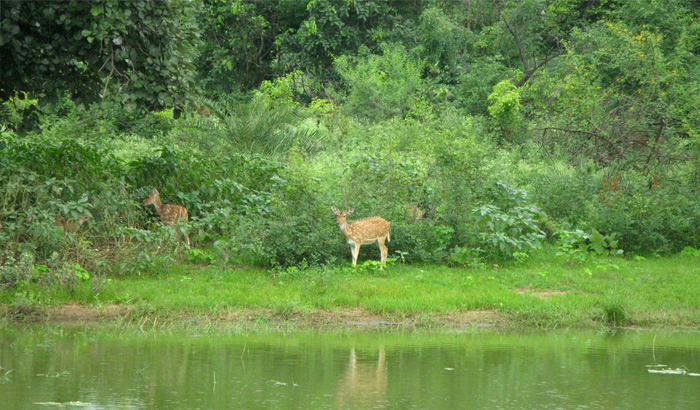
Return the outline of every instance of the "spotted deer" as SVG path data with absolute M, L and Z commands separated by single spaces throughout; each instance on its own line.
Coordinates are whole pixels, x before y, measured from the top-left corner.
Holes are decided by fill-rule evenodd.
M 424 217 L 424 213 L 423 212 L 417 205 L 409 204 L 407 205 L 406 206 L 407 210 L 406 211 L 406 222 L 410 224 L 412 224 L 418 221 Z
M 91 219 L 90 215 L 86 213 L 79 215 L 78 219 L 74 219 L 66 218 L 60 216 L 55 218 L 55 225 L 59 226 L 64 228 L 65 232 L 69 232 L 74 233 L 78 231 L 84 223 Z
M 342 211 L 332 206 L 331 209 L 337 216 L 336 222 L 351 248 L 352 258 L 352 264 L 356 266 L 360 248 L 362 244 L 369 244 L 376 241 L 380 249 L 381 263 L 385 265 L 388 253 L 388 249 L 384 242 L 390 242 L 390 223 L 386 220 L 378 216 L 361 219 L 350 222 L 347 221 L 347 216 L 353 213 L 355 209 L 350 209 L 347 211 Z
M 143 200 L 143 205 L 147 206 L 151 204 L 155 206 L 156 211 L 159 215 L 163 224 L 167 226 L 175 226 L 176 224 L 183 223 L 188 221 L 188 212 L 184 206 L 173 204 L 163 204 L 160 198 L 159 192 L 154 188 L 149 196 Z M 186 242 L 189 247 L 190 244 L 189 235 L 185 233 Z

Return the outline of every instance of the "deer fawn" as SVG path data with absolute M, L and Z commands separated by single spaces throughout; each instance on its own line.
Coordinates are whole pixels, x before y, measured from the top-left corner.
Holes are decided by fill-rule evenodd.
M 77 232 L 84 223 L 88 221 L 92 217 L 86 213 L 80 215 L 78 219 L 68 219 L 60 216 L 55 218 L 55 225 L 63 227 L 65 231 L 73 233 Z
M 150 195 L 145 199 L 143 201 L 143 205 L 154 204 L 156 211 L 159 215 L 163 224 L 169 226 L 174 226 L 179 223 L 188 221 L 188 212 L 184 206 L 173 204 L 163 204 L 160 198 L 159 192 L 154 188 Z M 190 244 L 189 235 L 185 233 L 186 242 L 189 247 Z
M 416 205 L 411 204 L 407 204 L 409 205 L 406 205 L 407 210 L 406 213 L 406 222 L 410 224 L 414 223 L 423 218 L 424 214 L 422 210 Z
M 347 242 L 351 247 L 353 265 L 356 265 L 361 245 L 377 242 L 380 249 L 381 257 L 381 263 L 385 265 L 388 253 L 388 249 L 384 242 L 390 242 L 390 223 L 386 220 L 378 216 L 347 222 L 347 216 L 353 213 L 354 209 L 346 211 L 341 211 L 334 207 L 330 207 L 337 216 L 336 222 L 339 226 L 341 231 L 346 238 Z

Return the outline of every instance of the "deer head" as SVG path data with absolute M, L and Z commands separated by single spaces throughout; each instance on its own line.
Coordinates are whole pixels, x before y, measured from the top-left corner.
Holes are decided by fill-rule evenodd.
M 184 223 L 188 221 L 188 212 L 184 206 L 173 204 L 162 204 L 158 190 L 154 188 L 149 196 L 141 202 L 146 206 L 152 204 L 154 205 L 157 213 L 159 214 L 161 221 L 164 225 L 173 226 L 180 223 Z M 184 233 L 188 247 L 191 244 L 187 233 Z
M 353 265 L 356 265 L 360 247 L 363 244 L 368 244 L 376 241 L 380 249 L 381 262 L 385 265 L 388 253 L 388 249 L 384 243 L 390 241 L 390 223 L 384 219 L 378 216 L 347 222 L 347 216 L 353 213 L 353 208 L 343 212 L 332 206 L 331 209 L 337 216 L 336 222 L 351 248 Z

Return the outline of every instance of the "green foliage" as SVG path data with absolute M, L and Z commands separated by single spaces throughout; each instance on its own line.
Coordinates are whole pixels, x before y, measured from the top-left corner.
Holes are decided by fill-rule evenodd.
M 447 14 L 444 10 L 433 6 L 424 10 L 420 17 L 420 21 L 417 52 L 425 62 L 428 74 L 440 83 L 453 83 L 459 76 L 461 71 L 465 69 L 465 54 L 474 49 L 475 36 L 466 28 L 458 23 L 455 17 Z
M 28 252 L 23 252 L 19 257 L 15 257 L 12 252 L 5 251 L 0 257 L 0 281 L 0 285 L 2 288 L 6 288 L 19 285 L 24 282 L 28 282 L 33 278 L 34 260 L 33 255 Z
M 553 120 L 553 127 L 549 129 L 557 138 L 551 146 L 561 147 L 565 153 L 590 157 L 601 166 L 614 166 L 624 169 L 634 169 L 644 173 L 653 172 L 671 164 L 679 151 L 681 141 L 688 133 L 681 124 L 690 122 L 695 123 L 698 119 L 686 109 L 688 87 L 697 91 L 697 83 L 685 79 L 688 72 L 678 66 L 682 52 L 664 47 L 664 35 L 644 27 L 630 27 L 623 22 L 607 22 L 601 21 L 586 31 L 576 31 L 571 44 L 558 80 L 556 98 L 549 98 L 545 114 Z M 549 87 L 544 87 L 542 92 L 550 92 Z
M 362 264 L 354 265 L 353 269 L 359 272 L 364 275 L 370 274 L 371 275 L 378 275 L 385 270 L 385 266 L 378 260 L 365 260 Z M 396 258 L 387 258 L 387 266 L 390 266 L 396 262 Z
M 129 113 L 138 113 L 168 107 L 184 109 L 194 90 L 194 73 L 192 64 L 198 41 L 198 31 L 194 22 L 195 3 L 183 0 L 163 2 L 125 2 L 110 0 L 102 2 L 73 1 L 54 3 L 39 1 L 10 2 L 3 5 L 3 12 L 0 24 L 0 69 L 3 73 L 0 83 L 0 101 L 5 101 L 17 92 L 29 92 L 36 96 L 51 100 L 65 92 L 70 92 L 73 98 L 82 102 L 105 100 L 117 102 Z
M 576 261 L 582 262 L 588 258 L 590 253 L 600 256 L 618 256 L 624 253 L 623 249 L 618 249 L 618 240 L 615 239 L 617 233 L 612 233 L 604 235 L 594 229 L 588 233 L 579 229 L 574 231 L 559 231 L 554 234 L 558 236 L 557 245 L 557 255 L 565 255 Z
M 512 78 L 514 74 L 513 69 L 503 62 L 501 56 L 485 56 L 475 61 L 472 61 L 463 72 L 459 73 L 458 83 L 454 85 L 454 89 L 456 104 L 468 114 L 477 115 L 490 116 L 488 109 L 489 103 L 488 98 L 494 91 L 494 87 L 505 78 Z
M 213 0 L 204 2 L 199 18 L 204 45 L 197 62 L 199 77 L 207 94 L 214 97 L 222 97 L 238 91 L 248 91 L 260 86 L 263 81 L 274 79 L 283 69 L 277 65 L 279 44 L 277 38 L 287 32 L 288 27 L 298 27 L 305 15 L 304 2 L 298 1 L 268 1 L 258 2 Z
M 614 326 L 621 326 L 630 320 L 629 310 L 630 310 L 628 298 L 629 291 L 626 287 L 625 289 L 615 289 L 608 292 L 602 303 L 602 321 L 610 324 Z
M 592 201 L 588 222 L 592 226 L 608 232 L 615 232 L 619 234 L 620 247 L 630 252 L 644 254 L 654 252 L 677 252 L 686 246 L 697 246 L 699 238 L 694 227 L 700 217 L 700 211 L 697 206 L 698 194 L 695 188 L 671 183 L 661 185 L 650 189 L 644 179 L 631 172 L 626 180 L 627 186 L 623 189 L 604 191 Z
M 700 81 L 700 26 L 697 11 L 682 1 L 579 2 L 562 1 L 437 3 L 433 2 L 316 0 L 308 1 L 108 2 L 64 2 L 57 6 L 34 1 L 10 3 L 0 19 L 0 65 L 5 75 L 0 82 L 0 243 L 9 252 L 3 261 L 7 277 L 27 276 L 25 270 L 12 271 L 19 254 L 30 253 L 34 265 L 69 278 L 145 272 L 187 257 L 192 263 L 231 266 L 317 267 L 348 260 L 348 248 L 334 223 L 328 207 L 356 208 L 357 218 L 378 215 L 392 222 L 390 252 L 406 264 L 424 262 L 479 267 L 502 258 L 526 263 L 548 234 L 559 231 L 562 252 L 588 259 L 620 252 L 639 254 L 676 252 L 700 246 L 700 142 Z M 191 221 L 172 228 L 163 227 L 153 209 L 140 203 L 155 186 L 166 202 L 186 206 Z M 187 100 L 195 99 L 194 77 L 210 99 L 197 98 L 199 111 L 175 119 Z M 186 252 L 176 235 L 188 232 L 194 247 Z M 425 216 L 418 220 L 407 215 L 408 205 L 418 206 Z M 198 46 L 195 17 L 202 28 L 203 48 Z M 192 66 L 194 54 L 201 51 L 196 73 Z M 143 113 L 169 106 L 175 111 Z M 361 257 L 376 261 L 369 249 Z M 146 24 L 157 16 L 162 25 Z
M 700 250 L 697 249 L 692 247 L 686 247 L 679 253 L 682 255 L 696 257 L 700 257 Z
M 327 137 L 317 124 L 305 122 L 300 113 L 300 108 L 290 101 L 285 101 L 284 96 L 273 99 L 267 94 L 261 92 L 255 94 L 250 100 L 242 101 L 227 99 L 207 102 L 211 115 L 188 119 L 172 133 L 171 137 L 184 147 L 193 147 L 200 152 L 216 156 L 224 156 L 233 151 L 260 154 L 271 156 L 283 156 L 294 147 L 298 146 L 309 152 L 322 150 Z M 273 93 L 280 89 L 268 84 L 266 91 Z
M 528 203 L 527 192 L 502 181 L 497 181 L 490 191 L 489 195 L 493 203 L 475 207 L 472 211 L 472 217 L 475 233 L 479 235 L 475 242 L 490 255 L 511 258 L 517 253 L 523 253 L 529 250 L 542 247 L 542 241 L 547 237 L 540 227 L 541 212 L 537 206 Z
M 488 110 L 507 140 L 512 140 L 518 129 L 522 124 L 523 119 L 521 115 L 521 111 L 520 92 L 510 80 L 503 80 L 494 86 L 493 92 L 488 98 L 489 103 Z
M 548 217 L 566 226 L 575 226 L 579 225 L 588 218 L 590 199 L 594 198 L 600 186 L 599 176 L 595 173 L 570 165 L 563 161 L 529 161 L 514 172 L 516 181 L 524 186 L 531 195 L 532 199 Z
M 492 205 L 483 205 L 474 210 L 475 223 L 480 235 L 479 241 L 488 254 L 506 257 L 513 257 L 516 252 L 521 252 L 536 248 L 541 248 L 546 235 L 538 226 L 538 217 L 540 212 L 535 206 L 516 206 L 506 210 Z
M 362 116 L 374 120 L 378 120 L 406 116 L 410 113 L 417 114 L 423 88 L 421 74 L 423 63 L 411 56 L 402 45 L 384 45 L 382 55 L 364 53 L 356 60 L 343 56 L 336 59 L 335 64 L 336 68 L 350 90 L 347 107 L 352 115 Z
M 279 38 L 283 55 L 280 59 L 294 69 L 322 72 L 332 67 L 333 57 L 348 54 L 355 54 L 361 47 L 368 47 L 375 53 L 381 42 L 413 37 L 415 20 L 422 10 L 419 4 L 397 0 L 388 1 L 380 0 L 371 0 L 359 2 L 349 2 L 342 0 L 314 0 L 307 3 L 306 8 L 307 14 L 299 26 L 293 27 L 287 35 Z
M 450 261 L 458 265 L 461 265 L 476 269 L 482 268 L 484 265 L 484 255 L 485 251 L 480 248 L 474 248 L 455 246 L 455 247 L 450 255 Z

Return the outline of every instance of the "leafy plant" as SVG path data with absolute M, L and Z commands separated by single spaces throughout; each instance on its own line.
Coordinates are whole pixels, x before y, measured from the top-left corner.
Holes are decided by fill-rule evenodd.
M 34 256 L 28 252 L 24 252 L 18 257 L 11 252 L 5 251 L 4 254 L 0 255 L 0 287 L 4 288 L 16 286 L 23 282 L 29 282 L 34 277 L 33 273 Z
M 507 140 L 512 140 L 518 128 L 522 125 L 523 119 L 521 113 L 520 90 L 509 80 L 503 80 L 494 86 L 493 92 L 488 98 L 489 103 L 488 110 L 491 115 L 495 120 Z
M 360 264 L 352 266 L 354 270 L 359 271 L 363 273 L 377 274 L 383 271 L 385 267 L 379 260 L 369 259 Z M 385 266 L 391 266 L 398 260 L 395 258 L 388 257 L 386 261 L 387 265 Z
M 692 247 L 685 247 L 680 253 L 680 254 L 685 256 L 700 257 L 700 250 L 697 249 Z
M 615 233 L 604 235 L 593 228 L 589 234 L 579 229 L 574 231 L 558 231 L 555 235 L 560 238 L 557 242 L 558 254 L 568 255 L 575 257 L 585 257 L 589 252 L 600 256 L 604 255 L 615 256 L 623 255 L 624 251 L 617 248 L 618 242 L 615 238 Z
M 515 252 L 521 252 L 533 248 L 541 248 L 546 235 L 539 227 L 538 222 L 539 209 L 533 205 L 512 207 L 507 211 L 493 205 L 483 205 L 473 210 L 475 223 L 480 233 L 480 242 L 486 249 L 495 251 L 499 254 L 508 257 L 513 257 Z
M 471 248 L 465 247 L 455 246 L 450 254 L 450 260 L 454 263 L 476 269 L 483 267 L 485 265 L 483 256 L 486 252 L 480 248 Z

